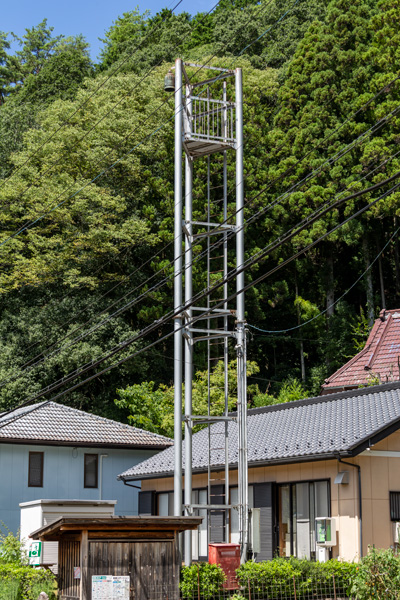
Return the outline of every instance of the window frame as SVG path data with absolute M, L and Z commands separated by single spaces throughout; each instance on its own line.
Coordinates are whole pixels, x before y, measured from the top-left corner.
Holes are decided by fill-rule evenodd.
M 398 491 L 394 491 L 390 490 L 389 493 L 389 501 L 390 521 L 393 522 L 398 522 L 400 521 L 400 492 Z M 399 517 L 399 518 L 395 517 L 396 513 Z
M 43 482 L 44 460 L 44 452 L 36 451 L 29 451 L 28 472 L 28 487 L 32 487 L 39 488 L 43 487 Z M 31 460 L 33 455 L 38 456 L 40 456 L 40 484 L 36 484 L 32 482 L 31 475 Z
M 84 489 L 98 489 L 99 479 L 99 471 L 98 473 L 99 465 L 99 456 L 98 454 L 90 453 L 84 453 Z M 91 457 L 91 458 L 95 457 L 95 462 L 96 466 L 95 473 L 95 485 L 88 485 L 87 482 L 87 465 L 86 461 L 87 457 Z
M 318 479 L 296 480 L 276 483 L 275 509 L 276 529 L 276 538 L 275 542 L 276 548 L 279 548 L 279 526 L 280 512 L 279 493 L 279 489 L 284 486 L 288 486 L 289 490 L 290 512 L 291 528 L 290 537 L 291 553 L 294 557 L 294 534 L 293 519 L 294 515 L 293 498 L 293 490 L 297 484 L 309 484 L 307 485 L 323 482 L 327 484 L 328 506 L 328 515 L 315 515 L 315 517 L 322 516 L 331 517 L 332 511 L 331 482 L 331 478 L 320 478 Z M 315 560 L 312 557 L 311 560 Z M 314 492 L 315 494 L 315 487 Z

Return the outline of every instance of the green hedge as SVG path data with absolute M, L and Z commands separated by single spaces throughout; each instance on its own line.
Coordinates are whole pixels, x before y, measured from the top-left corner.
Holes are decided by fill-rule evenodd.
M 205 599 L 210 599 L 218 595 L 226 579 L 225 575 L 219 565 L 204 563 L 196 563 L 189 566 L 181 568 L 180 589 L 182 598 L 197 598 L 200 589 L 200 596 Z
M 293 558 L 288 559 L 284 558 L 276 558 L 270 561 L 258 562 L 249 561 L 236 570 L 240 589 L 234 598 L 242 597 L 249 598 L 249 587 L 251 596 L 260 596 L 266 592 L 271 599 L 284 597 L 289 598 L 295 598 L 294 587 L 296 585 L 296 599 L 302 599 L 307 598 L 318 592 L 322 592 L 328 597 L 334 597 L 335 592 L 348 596 L 353 586 L 359 567 L 355 564 L 331 560 L 325 563 L 321 563 Z M 195 598 L 199 596 L 206 599 L 217 598 L 224 582 L 224 574 L 219 566 L 206 563 L 200 563 L 182 568 L 180 588 L 182 598 Z
M 36 569 L 30 566 L 20 566 L 13 564 L 0 564 L 0 600 L 37 600 L 41 591 L 47 592 L 50 600 L 56 600 L 55 589 L 55 576 L 49 570 L 41 569 Z
M 270 598 L 277 598 L 283 596 L 290 598 L 295 596 L 294 591 L 296 585 L 296 598 L 302 598 L 307 597 L 317 590 L 322 590 L 328 596 L 333 597 L 335 589 L 348 595 L 352 586 L 353 578 L 356 572 L 356 564 L 341 562 L 334 560 L 323 563 L 297 559 L 293 557 L 289 559 L 279 558 L 257 563 L 249 561 L 240 567 L 237 571 L 238 581 L 245 595 L 249 587 L 252 593 L 261 593 L 267 590 Z

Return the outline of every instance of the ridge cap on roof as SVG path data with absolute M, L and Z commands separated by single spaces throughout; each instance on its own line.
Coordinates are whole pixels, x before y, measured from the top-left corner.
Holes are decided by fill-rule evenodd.
M 359 352 L 347 362 L 343 365 L 329 377 L 325 379 L 322 387 L 329 384 L 336 378 L 352 366 L 370 350 L 372 343 L 371 341 L 368 345 L 368 339 L 367 342 L 363 349 Z M 371 332 L 372 334 L 372 329 Z
M 4 417 L 0 413 L 0 422 L 4 428 L 5 427 L 12 424 L 14 421 L 22 419 L 35 410 L 39 411 L 47 406 L 51 407 L 55 407 L 67 412 L 78 413 L 87 418 L 93 418 L 94 420 L 108 423 L 119 428 L 140 433 L 141 434 L 146 434 L 151 438 L 156 438 L 169 446 L 173 445 L 173 440 L 160 434 L 152 432 L 132 426 L 126 423 L 124 423 L 72 407 L 49 400 L 45 400 L 19 409 L 15 409 Z
M 379 351 L 382 346 L 385 339 L 387 335 L 390 324 L 393 320 L 393 317 L 391 313 L 389 313 L 388 317 L 382 321 L 382 326 L 377 329 L 377 333 L 381 330 L 380 336 L 377 341 L 375 345 L 371 350 L 371 355 L 367 363 L 364 367 L 365 370 L 373 370 L 373 365 Z
M 356 397 L 362 395 L 367 395 L 377 393 L 383 391 L 388 391 L 400 388 L 400 381 L 393 382 L 372 386 L 367 386 L 354 390 L 350 390 L 317 396 L 289 402 L 260 407 L 249 409 L 247 414 L 251 417 L 251 415 L 277 411 L 304 405 L 330 402 L 335 400 L 339 400 L 343 398 Z
M 364 357 L 364 354 L 371 351 L 371 355 L 369 360 L 373 362 L 387 334 L 396 313 L 400 316 L 400 309 L 383 309 L 375 320 L 367 339 L 364 348 L 348 361 L 328 377 L 325 380 L 322 386 L 323 388 L 327 388 L 333 384 L 341 376 L 356 363 Z M 365 364 L 363 366 L 365 370 L 373 370 L 373 367 L 367 368 Z M 337 387 L 344 387 L 345 384 L 343 384 Z
M 160 438 L 167 441 L 171 441 L 171 438 L 169 438 L 160 434 L 156 433 L 127 424 L 129 423 L 124 423 L 105 417 L 79 409 L 55 402 L 50 401 L 46 404 L 56 406 L 74 412 L 78 412 L 86 416 L 92 417 L 98 420 L 103 421 L 114 424 L 118 426 L 143 433 Z
M 124 423 L 99 415 L 78 409 L 62 404 L 57 403 L 52 401 L 48 404 L 53 404 L 68 410 L 78 412 L 87 415 L 96 419 L 97 420 L 104 421 L 130 430 L 134 430 L 143 433 L 160 438 L 166 441 L 171 441 L 171 439 L 166 436 L 140 428 L 133 426 L 128 423 Z
M 282 413 L 282 419 L 286 418 L 285 411 L 296 408 L 304 408 L 307 415 L 307 407 L 314 405 L 320 406 L 329 403 L 333 406 L 327 411 L 357 409 L 352 415 L 357 419 L 358 409 L 362 404 L 369 410 L 370 402 L 377 401 L 377 405 L 387 393 L 396 390 L 395 398 L 398 406 L 399 399 L 400 381 L 373 386 L 305 399 L 288 403 L 258 408 L 249 410 L 249 416 L 267 416 L 276 413 Z M 249 466 L 255 466 L 263 464 L 275 464 L 279 462 L 308 461 L 313 460 L 337 458 L 337 456 L 346 456 L 358 449 L 357 453 L 362 450 L 366 442 L 371 439 L 371 431 L 364 432 L 360 435 L 354 435 L 352 439 L 347 439 L 345 448 L 334 447 L 322 450 L 297 454 L 283 455 L 276 458 L 271 457 L 255 459 L 254 455 L 249 461 Z M 173 473 L 173 463 L 174 455 L 172 446 L 126 470 L 118 476 L 118 480 L 126 480 L 155 479 L 159 477 L 171 477 Z M 395 423 L 400 424 L 400 414 L 398 410 L 395 416 L 388 414 L 381 426 L 378 419 L 375 424 L 372 432 L 373 436 L 389 430 Z M 201 465 L 193 467 L 193 472 L 205 472 L 206 466 Z M 229 463 L 230 468 L 234 468 L 238 461 L 230 459 Z M 211 466 L 215 470 L 222 466 L 215 463 Z M 296 413 L 293 418 L 301 420 L 302 416 Z M 365 396 L 376 396 L 368 402 Z M 204 431 L 198 431 L 195 436 L 201 435 Z M 348 403 L 341 403 L 340 400 L 348 400 Z M 249 428 L 255 423 L 249 421 Z M 335 402 L 339 402 L 338 408 L 335 407 Z M 181 446 L 183 451 L 184 441 Z M 164 467 L 168 464 L 168 468 Z
M 16 418 L 20 418 L 25 415 L 33 411 L 31 410 L 36 410 L 44 404 L 48 404 L 50 402 L 45 400 L 45 401 L 40 402 L 30 405 L 17 407 L 13 409 L 9 409 L 4 411 L 5 412 L 0 413 L 0 422 L 6 423 L 11 420 Z

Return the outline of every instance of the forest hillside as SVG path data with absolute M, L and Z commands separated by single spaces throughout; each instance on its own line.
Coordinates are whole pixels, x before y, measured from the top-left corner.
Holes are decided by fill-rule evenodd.
M 270 245 L 264 257 L 245 272 L 247 284 L 265 273 L 265 279 L 247 292 L 249 406 L 258 406 L 318 394 L 323 380 L 363 347 L 376 315 L 383 308 L 400 308 L 400 179 L 395 178 L 400 170 L 400 0 L 221 0 L 211 12 L 193 15 L 165 10 L 154 16 L 135 10 L 121 15 L 106 32 L 99 62 L 92 63 L 85 38 L 56 36 L 46 19 L 25 32 L 16 53 L 10 51 L 11 34 L 0 32 L 0 411 L 30 400 L 55 398 L 70 405 L 124 421 L 130 415 L 132 424 L 171 435 L 173 359 L 171 323 L 153 325 L 172 309 L 173 265 L 173 98 L 163 90 L 164 77 L 176 57 L 199 64 L 243 69 L 244 100 L 246 259 Z M 207 161 L 199 158 L 195 173 L 194 217 L 204 221 Z M 194 403 L 199 411 L 205 408 L 206 354 L 196 364 Z M 222 370 L 218 363 L 212 374 L 215 411 L 221 406 Z M 230 364 L 230 408 L 235 407 L 235 363 Z M 195 290 L 205 288 L 204 269 L 194 268 Z M 234 159 L 228 159 L 228 173 L 234 182 Z M 218 170 L 211 175 L 215 189 L 221 183 Z M 294 231 L 286 243 L 272 245 Z M 299 230 L 305 218 L 311 224 Z M 324 209 L 341 198 L 345 201 Z

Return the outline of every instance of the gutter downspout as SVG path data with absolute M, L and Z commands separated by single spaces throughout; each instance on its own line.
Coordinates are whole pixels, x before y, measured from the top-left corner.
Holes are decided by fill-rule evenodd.
M 360 558 L 364 557 L 363 556 L 363 546 L 362 523 L 362 500 L 361 477 L 361 467 L 358 465 L 344 461 L 339 456 L 338 462 L 352 467 L 358 469 L 358 488 L 359 510 L 359 536 L 360 554 Z

